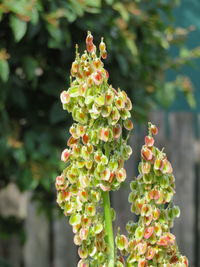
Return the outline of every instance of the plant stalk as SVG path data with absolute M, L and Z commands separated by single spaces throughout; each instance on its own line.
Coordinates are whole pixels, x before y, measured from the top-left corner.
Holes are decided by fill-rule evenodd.
M 115 263 L 115 256 L 114 239 L 113 233 L 112 216 L 111 212 L 110 199 L 109 192 L 102 192 L 103 202 L 104 211 L 105 225 L 105 231 L 107 240 L 108 252 L 108 267 L 114 267 Z

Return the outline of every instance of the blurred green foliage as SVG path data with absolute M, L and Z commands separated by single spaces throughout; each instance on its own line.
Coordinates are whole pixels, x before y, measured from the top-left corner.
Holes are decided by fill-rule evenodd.
M 200 48 L 189 50 L 183 44 L 192 27 L 188 29 L 175 28 L 173 24 L 173 10 L 178 2 L 174 0 L 134 0 L 130 1 L 108 0 L 0 0 L 0 122 L 0 162 L 1 168 L 0 187 L 4 186 L 11 181 L 15 181 L 21 190 L 35 189 L 35 197 L 41 201 L 43 206 L 49 211 L 51 207 L 53 190 L 54 186 L 52 182 L 61 167 L 60 158 L 60 152 L 65 146 L 68 133 L 67 126 L 71 124 L 71 117 L 62 110 L 59 97 L 60 92 L 67 87 L 71 63 L 74 58 L 75 43 L 79 44 L 81 51 L 85 46 L 86 31 L 90 30 L 98 43 L 103 34 L 108 50 L 109 56 L 105 63 L 110 75 L 110 80 L 114 87 L 120 87 L 127 91 L 134 104 L 134 119 L 138 121 L 144 120 L 148 111 L 158 104 L 168 106 L 174 100 L 177 90 L 183 90 L 191 106 L 195 104 L 192 92 L 192 85 L 188 78 L 179 76 L 176 80 L 167 82 L 164 77 L 167 69 L 172 68 L 178 70 L 184 65 L 190 63 L 192 59 L 200 56 Z M 177 55 L 172 58 L 169 52 L 172 46 L 176 47 Z

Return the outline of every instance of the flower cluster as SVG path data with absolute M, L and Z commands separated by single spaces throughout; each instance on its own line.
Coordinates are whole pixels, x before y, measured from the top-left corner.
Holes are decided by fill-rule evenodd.
M 129 196 L 129 201 L 131 204 L 131 211 L 139 216 L 138 222 L 129 221 L 126 227 L 129 235 L 128 239 L 125 235 L 118 234 L 116 238 L 116 244 L 122 255 L 127 255 L 127 266 L 148 267 L 158 266 L 169 267 L 188 267 L 188 261 L 186 257 L 181 255 L 175 240 L 175 236 L 170 232 L 174 219 L 180 215 L 180 211 L 178 206 L 173 206 L 172 199 L 175 192 L 175 180 L 173 174 L 172 175 L 173 170 L 171 165 L 167 158 L 165 153 L 154 146 L 154 140 L 153 135 L 157 134 L 158 131 L 156 126 L 149 123 L 149 135 L 145 137 L 145 143 L 141 150 L 141 161 L 139 164 L 139 174 L 136 180 L 131 182 L 131 192 Z M 124 261 L 121 257 L 122 267 Z
M 123 166 L 124 160 L 128 159 L 132 152 L 131 148 L 127 143 L 129 132 L 134 126 L 130 119 L 131 115 L 132 104 L 126 93 L 120 89 L 116 90 L 108 83 L 108 72 L 104 69 L 104 65 L 101 59 L 107 58 L 106 47 L 102 38 L 99 48 L 100 52 L 98 57 L 96 51 L 96 47 L 93 42 L 93 37 L 89 31 L 85 42 L 87 49 L 81 57 L 76 46 L 76 57 L 71 68 L 71 80 L 69 89 L 62 92 L 60 96 L 64 109 L 71 113 L 75 122 L 70 128 L 71 135 L 61 156 L 61 160 L 66 163 L 66 167 L 63 171 L 61 175 L 56 178 L 56 187 L 58 192 L 57 201 L 66 216 L 70 216 L 69 223 L 73 226 L 74 238 L 75 244 L 80 246 L 78 252 L 81 259 L 78 265 L 79 267 L 96 266 L 106 267 L 106 250 L 104 218 L 100 209 L 102 198 L 102 191 L 117 190 L 122 182 L 126 179 L 126 172 Z

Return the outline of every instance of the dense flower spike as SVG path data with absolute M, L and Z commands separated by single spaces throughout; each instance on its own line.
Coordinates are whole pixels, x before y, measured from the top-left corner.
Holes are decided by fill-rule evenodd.
M 123 265 L 121 266 L 150 267 L 158 266 L 169 267 L 188 267 L 188 261 L 186 257 L 181 255 L 175 240 L 175 236 L 170 232 L 174 219 L 180 215 L 180 211 L 177 206 L 173 206 L 172 199 L 175 192 L 175 180 L 172 171 L 172 167 L 169 161 L 168 161 L 165 153 L 154 146 L 154 140 L 153 136 L 159 132 L 156 126 L 149 123 L 149 134 L 145 138 L 145 145 L 143 145 L 141 152 L 141 161 L 139 165 L 139 174 L 136 180 L 131 182 L 131 189 L 132 191 L 129 196 L 129 201 L 131 204 L 131 211 L 140 216 L 139 217 L 138 222 L 129 221 L 127 225 L 128 238 L 119 234 L 116 240 L 116 244 L 121 254 L 127 256 L 127 265 Z
M 117 190 L 122 182 L 126 179 L 126 172 L 123 166 L 124 161 L 130 157 L 132 151 L 130 146 L 127 145 L 127 141 L 130 130 L 133 128 L 133 123 L 130 121 L 132 105 L 130 100 L 124 91 L 114 89 L 108 82 L 108 72 L 104 69 L 104 65 L 101 59 L 107 58 L 106 46 L 102 37 L 99 47 L 100 52 L 98 56 L 93 40 L 93 37 L 89 31 L 86 40 L 86 50 L 81 57 L 78 51 L 78 47 L 76 47 L 76 57 L 71 68 L 71 80 L 70 87 L 61 93 L 60 98 L 64 109 L 71 113 L 75 122 L 70 128 L 70 132 L 71 136 L 67 142 L 68 148 L 65 148 L 60 159 L 66 163 L 66 167 L 61 175 L 56 178 L 56 187 L 58 191 L 57 202 L 63 210 L 65 215 L 70 217 L 69 222 L 73 228 L 75 244 L 79 246 L 78 253 L 81 259 L 78 264 L 79 267 L 88 266 L 98 266 L 107 267 L 107 247 L 105 239 L 105 222 L 101 211 L 102 191 Z

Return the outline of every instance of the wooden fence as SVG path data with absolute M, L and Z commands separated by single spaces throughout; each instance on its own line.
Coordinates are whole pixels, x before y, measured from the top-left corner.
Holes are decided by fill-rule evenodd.
M 182 253 L 188 257 L 190 262 L 190 267 L 200 267 L 200 167 L 200 129 L 200 115 L 193 113 L 189 113 L 181 112 L 168 114 L 158 111 L 151 114 L 149 119 L 159 127 L 159 134 L 156 138 L 156 144 L 160 147 L 164 147 L 173 166 L 176 179 L 176 194 L 174 201 L 181 209 L 181 217 L 175 221 L 173 231 L 176 235 L 178 244 Z M 6 265 L 2 262 L 0 266 L 21 267 L 72 267 L 76 265 L 78 259 L 76 247 L 73 244 L 73 235 L 65 217 L 59 218 L 55 215 L 54 220 L 49 222 L 44 215 L 38 214 L 36 204 L 30 201 L 28 201 L 27 213 L 24 225 L 27 239 L 23 247 L 16 236 L 12 236 L 11 239 L 6 241 L 0 240 L 0 258 L 6 259 L 11 265 Z M 134 217 L 130 212 L 130 206 L 127 201 L 128 194 L 130 190 L 127 183 L 117 192 L 112 193 L 112 203 L 117 213 L 115 225 L 120 226 L 124 232 L 124 227 L 127 221 Z M 146 132 L 146 127 L 140 126 L 135 130 L 130 142 L 133 149 L 133 155 L 126 165 L 128 176 L 127 182 L 130 182 L 137 173 L 137 166 L 140 156 L 139 152 Z

